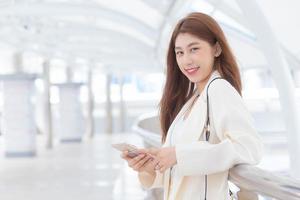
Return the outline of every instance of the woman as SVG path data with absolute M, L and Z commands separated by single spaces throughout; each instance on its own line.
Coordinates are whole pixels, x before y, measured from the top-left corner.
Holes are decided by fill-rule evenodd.
M 160 104 L 160 120 L 162 131 L 162 147 L 158 149 L 148 149 L 140 150 L 140 155 L 132 159 L 128 158 L 126 151 L 121 155 L 134 170 L 138 171 L 140 181 L 145 188 L 164 187 L 164 200 L 192 200 L 196 199 L 221 200 L 226 200 L 230 199 L 228 183 L 228 173 L 230 168 L 237 164 L 256 164 L 261 160 L 262 144 L 253 126 L 253 121 L 241 98 L 241 82 L 238 67 L 221 28 L 214 19 L 204 13 L 192 13 L 179 21 L 173 32 L 170 42 L 167 57 L 167 76 L 163 95 Z M 205 132 L 204 127 L 209 115 L 210 134 L 208 138 Z

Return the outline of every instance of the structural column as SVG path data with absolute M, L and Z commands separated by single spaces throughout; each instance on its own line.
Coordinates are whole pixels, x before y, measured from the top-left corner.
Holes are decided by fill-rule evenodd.
M 61 142 L 81 142 L 84 132 L 84 121 L 83 116 L 80 99 L 79 100 L 80 93 L 80 89 L 83 83 L 63 83 L 61 84 L 55 84 L 59 89 L 59 98 L 58 113 L 58 117 L 55 121 L 58 129 L 58 136 Z
M 43 83 L 44 87 L 43 96 L 43 102 L 44 116 L 44 120 L 46 140 L 46 148 L 51 149 L 53 146 L 53 138 L 52 119 L 52 114 L 50 98 L 50 90 L 51 86 L 50 79 L 50 62 L 49 60 L 45 60 L 43 64 Z
M 92 70 L 90 67 L 88 73 L 87 88 L 88 92 L 87 109 L 87 136 L 91 138 L 93 138 L 95 129 L 94 128 L 94 118 L 93 114 L 94 108 L 94 97 L 92 88 L 93 78 L 92 74 Z
M 120 100 L 119 104 L 120 108 L 119 107 L 120 116 L 119 121 L 120 119 L 120 131 L 123 132 L 125 131 L 126 127 L 125 119 L 126 115 L 125 103 L 124 98 L 124 91 L 123 93 L 124 85 L 124 77 L 122 74 L 120 77 Z
M 107 133 L 111 134 L 113 131 L 113 118 L 112 109 L 111 92 L 111 82 L 112 76 L 111 74 L 107 74 L 106 79 L 106 120 L 106 133 Z
M 8 157 L 21 157 L 36 156 L 36 125 L 35 125 L 32 98 L 34 91 L 34 82 L 36 78 L 36 75 L 20 74 L 14 74 L 12 75 L 4 75 L 0 76 L 3 84 L 3 116 L 2 118 L 3 132 L 5 144 L 5 155 Z

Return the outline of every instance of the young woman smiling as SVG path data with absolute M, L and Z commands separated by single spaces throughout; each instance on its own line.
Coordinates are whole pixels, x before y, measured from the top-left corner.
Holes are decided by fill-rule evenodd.
M 241 83 L 239 69 L 221 28 L 213 18 L 203 13 L 192 13 L 179 21 L 174 30 L 170 42 L 167 57 L 167 67 L 166 82 L 160 105 L 160 118 L 162 133 L 162 147 L 157 149 L 140 149 L 140 155 L 130 159 L 125 151 L 122 156 L 134 170 L 138 171 L 140 181 L 145 188 L 164 187 L 164 200 L 193 200 L 197 199 L 204 200 L 230 200 L 228 181 L 228 175 L 229 169 L 238 164 L 256 164 L 260 161 L 262 153 L 262 143 L 253 125 L 253 121 L 241 97 Z

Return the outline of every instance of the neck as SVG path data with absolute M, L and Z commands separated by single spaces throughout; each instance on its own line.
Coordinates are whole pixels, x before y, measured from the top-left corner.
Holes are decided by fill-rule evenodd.
M 205 79 L 201 81 L 196 83 L 197 91 L 198 94 L 201 94 L 203 90 L 205 87 L 205 86 L 207 83 L 212 74 L 211 72 Z
M 196 91 L 197 94 L 201 94 L 204 88 L 205 84 L 203 84 L 197 83 L 197 87 L 196 85 L 197 89 L 197 93 Z

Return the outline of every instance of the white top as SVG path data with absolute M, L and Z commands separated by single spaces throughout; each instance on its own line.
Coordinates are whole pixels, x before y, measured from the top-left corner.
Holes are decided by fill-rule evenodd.
M 190 101 L 187 102 L 185 106 L 182 110 L 181 115 L 180 114 L 176 121 L 174 121 L 174 125 L 168 134 L 170 134 L 169 139 L 169 146 L 175 146 L 175 144 L 178 144 L 185 131 L 184 129 L 186 120 L 188 120 L 188 116 L 191 114 L 192 110 L 189 110 L 191 107 L 195 106 L 199 97 L 197 97 L 193 96 Z M 179 167 L 176 165 L 174 165 L 170 170 L 171 177 L 170 178 L 170 182 L 169 189 L 170 193 L 169 195 L 169 199 L 175 199 L 175 192 L 172 188 L 173 184 L 174 183 L 178 182 L 180 176 L 179 176 L 177 168 Z M 187 113 L 187 117 L 186 115 Z
M 172 170 L 168 169 L 163 173 L 157 171 L 154 181 L 150 184 L 146 185 L 149 176 L 139 176 L 141 183 L 147 188 L 164 187 L 164 200 L 186 200 L 195 199 L 204 200 L 205 180 L 205 175 L 207 175 L 207 200 L 229 200 L 228 175 L 230 168 L 237 164 L 256 164 L 261 160 L 263 146 L 260 138 L 253 127 L 253 121 L 238 92 L 225 80 L 220 79 L 214 81 L 209 88 L 210 110 L 210 138 L 209 142 L 205 141 L 205 134 L 202 134 L 206 119 L 206 92 L 207 84 L 200 96 L 195 102 L 187 118 L 183 120 L 183 114 L 192 102 L 192 98 L 185 104 L 169 128 L 166 140 L 162 147 L 175 146 L 177 163 Z M 215 71 L 210 78 L 209 82 L 214 78 L 220 75 Z

